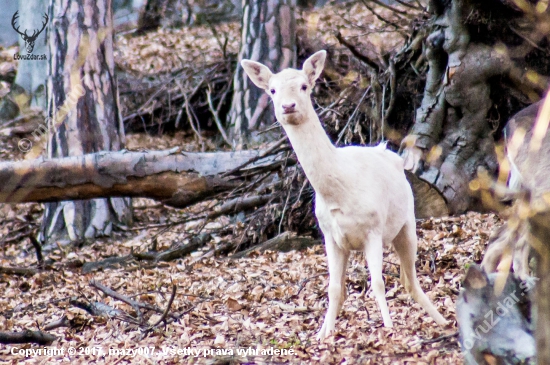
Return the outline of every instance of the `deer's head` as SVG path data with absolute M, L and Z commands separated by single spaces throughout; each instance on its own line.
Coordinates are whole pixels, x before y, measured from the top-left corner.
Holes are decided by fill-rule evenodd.
M 247 60 L 242 60 L 241 64 L 244 70 L 255 85 L 265 90 L 273 101 L 276 117 L 279 122 L 284 125 L 298 125 L 307 120 L 308 114 L 312 109 L 312 105 L 310 95 L 317 79 L 322 72 L 326 56 L 326 51 L 322 50 L 309 57 L 304 63 L 302 70 L 292 69 L 286 69 L 274 75 L 268 67 L 258 62 Z
M 12 26 L 16 32 L 20 34 L 22 38 L 25 42 L 25 47 L 28 54 L 33 52 L 35 42 L 37 38 L 45 28 L 47 24 L 49 19 L 46 13 L 44 15 L 44 21 L 40 30 L 34 30 L 32 35 L 28 35 L 26 29 L 23 33 L 19 30 L 19 26 L 16 26 L 16 21 L 19 16 L 17 10 L 12 19 Z

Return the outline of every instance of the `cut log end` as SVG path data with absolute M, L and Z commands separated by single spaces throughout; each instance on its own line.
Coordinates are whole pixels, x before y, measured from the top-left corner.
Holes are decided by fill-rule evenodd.
M 415 215 L 417 219 L 422 219 L 432 217 L 440 217 L 449 215 L 449 209 L 445 198 L 437 188 L 428 182 L 420 178 L 413 173 L 405 169 L 405 174 L 411 186 L 414 195 Z

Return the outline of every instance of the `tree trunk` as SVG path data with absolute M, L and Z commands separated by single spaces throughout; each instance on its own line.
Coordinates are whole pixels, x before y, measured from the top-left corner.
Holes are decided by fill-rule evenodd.
M 15 80 L 3 80 L 12 83 L 9 94 L 0 100 L 0 119 L 5 121 L 13 119 L 22 114 L 29 114 L 27 109 L 32 106 L 46 110 L 46 94 L 45 89 L 47 75 L 49 52 L 47 45 L 47 33 L 50 21 L 46 23 L 44 29 L 45 16 L 48 16 L 48 3 L 44 0 L 32 2 L 19 0 L 15 9 L 3 9 L 9 12 L 4 28 L 8 28 L 5 32 L 15 35 L 19 42 L 19 51 L 13 56 L 19 58 Z M 36 38 L 31 38 L 31 42 L 27 42 L 25 33 L 29 35 L 36 34 Z M 33 57 L 28 59 L 22 57 Z
M 52 25 L 49 44 L 51 52 L 50 69 L 48 85 L 48 126 L 49 130 L 48 157 L 77 156 L 92 152 L 119 150 L 124 143 L 124 131 L 118 103 L 118 95 L 114 71 L 112 12 L 111 0 L 53 0 Z M 79 240 L 110 234 L 114 221 L 127 225 L 132 221 L 131 200 L 124 198 L 111 198 L 85 201 L 71 201 L 47 204 L 45 211 L 39 238 L 43 242 L 59 239 Z
M 138 26 L 137 33 L 142 34 L 149 31 L 153 31 L 159 28 L 169 0 L 147 0 L 138 20 Z
M 296 28 L 294 12 L 295 8 L 295 0 L 243 0 L 242 44 L 238 60 L 248 59 L 266 64 L 274 73 L 289 67 L 295 67 L 296 59 Z M 236 70 L 234 78 L 234 93 L 232 105 L 229 115 L 230 119 L 232 143 L 239 148 L 245 148 L 248 143 L 257 144 L 273 137 L 267 134 L 257 134 L 261 130 L 270 125 L 276 120 L 267 94 L 252 84 L 239 64 Z
M 425 90 L 421 105 L 416 112 L 415 122 L 409 135 L 403 140 L 405 167 L 437 187 L 447 199 L 450 214 L 458 214 L 470 209 L 484 209 L 479 201 L 470 196 L 469 184 L 477 175 L 478 169 L 482 168 L 492 175 L 496 172 L 497 164 L 494 146 L 494 135 L 499 125 L 489 120 L 489 112 L 494 104 L 491 93 L 491 83 L 498 78 L 510 83 L 517 93 L 537 98 L 546 86 L 546 78 L 537 74 L 537 81 L 531 82 L 525 75 L 527 68 L 516 65 L 503 43 L 494 47 L 495 40 L 481 42 L 479 33 L 472 37 L 472 26 L 468 19 L 475 12 L 480 20 L 484 19 L 482 2 L 457 0 L 449 1 L 431 0 L 430 9 L 434 12 L 431 32 L 425 40 L 425 55 L 429 69 L 427 74 Z M 505 13 L 506 4 L 493 0 L 494 11 L 490 17 L 512 21 L 510 17 L 496 15 Z M 500 24 L 501 29 L 505 29 L 509 24 Z
M 48 59 L 50 59 L 50 51 L 47 46 L 48 32 L 51 23 L 49 19 L 45 29 L 38 36 L 34 42 L 33 52 L 29 53 L 36 56 L 41 55 L 46 55 L 46 59 L 28 60 L 21 60 L 19 61 L 15 83 L 23 88 L 30 99 L 30 105 L 46 109 L 46 83 L 48 68 Z M 31 1 L 19 0 L 18 14 L 19 16 L 16 20 L 16 25 L 22 33 L 26 30 L 29 35 L 32 35 L 34 31 L 40 30 L 45 20 L 44 15 L 48 15 L 48 10 L 49 2 L 45 0 Z M 21 35 L 19 38 L 19 55 L 29 54 L 26 48 L 26 43 Z

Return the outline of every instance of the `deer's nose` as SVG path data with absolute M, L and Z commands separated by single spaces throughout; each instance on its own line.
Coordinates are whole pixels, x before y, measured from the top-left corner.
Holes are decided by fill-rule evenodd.
M 293 112 L 296 105 L 296 103 L 290 103 L 286 104 L 283 104 L 282 107 L 284 112 L 286 113 Z

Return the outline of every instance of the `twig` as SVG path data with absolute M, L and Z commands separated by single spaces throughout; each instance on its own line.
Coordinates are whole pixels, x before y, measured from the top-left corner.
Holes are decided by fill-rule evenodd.
M 98 289 L 107 295 L 126 303 L 133 307 L 136 312 L 140 323 L 142 317 L 140 307 L 143 307 L 144 305 L 125 296 L 103 285 L 92 279 L 90 282 L 90 285 L 95 288 Z
M 278 235 L 282 234 L 281 233 L 282 225 L 283 223 L 286 211 L 291 194 L 292 189 L 289 189 L 281 215 L 280 222 L 279 220 Z M 299 169 L 295 169 L 293 175 L 290 180 L 289 187 L 292 183 L 296 177 Z
M 394 0 L 398 3 L 406 7 L 417 10 L 422 11 L 426 10 L 425 9 L 417 6 L 415 6 L 406 2 L 402 0 Z
M 367 94 L 370 90 L 371 86 L 369 86 L 364 93 L 361 98 L 357 105 L 352 114 L 348 119 L 347 123 L 339 134 L 338 138 L 336 142 L 336 145 L 338 145 L 345 132 L 349 126 L 354 117 Z
M 539 46 L 537 43 L 525 35 L 524 35 L 517 30 L 513 27 L 512 26 L 508 26 L 515 34 L 519 36 L 523 39 L 533 47 L 543 52 L 548 55 L 548 51 Z
M 24 120 L 29 119 L 29 120 L 35 117 L 43 115 L 42 114 L 42 112 L 32 112 L 29 114 L 21 115 L 13 119 L 9 120 L 4 123 L 0 124 L 1 129 L 2 128 L 6 128 L 12 124 L 16 124 Z
M 424 12 L 427 11 L 426 9 L 419 0 L 414 0 L 418 7 L 424 11 Z
M 232 147 L 232 145 L 228 138 L 224 128 L 223 127 L 219 117 L 219 106 L 222 104 L 226 94 L 227 94 L 227 90 L 229 90 L 229 86 L 223 94 L 216 109 L 214 107 L 211 96 L 211 90 L 209 85 L 207 92 L 206 90 L 207 99 L 209 106 L 211 112 L 214 118 L 216 124 L 224 140 L 228 145 L 228 146 Z
M 291 295 L 287 300 L 289 300 L 294 297 L 298 296 L 305 286 L 309 281 L 320 276 L 325 276 L 329 273 L 325 272 L 322 272 L 324 273 L 317 274 L 315 275 L 304 279 L 300 282 L 298 290 L 296 293 L 296 294 Z
M 161 203 L 157 203 L 157 204 L 148 205 L 138 206 L 133 206 L 132 209 L 135 210 L 139 210 L 156 209 L 165 207 L 165 205 Z
M 190 272 L 195 264 L 200 261 L 201 261 L 206 258 L 213 256 L 222 251 L 226 250 L 232 246 L 233 246 L 233 242 L 222 242 L 218 247 L 214 248 L 211 250 L 192 261 L 187 265 L 185 271 Z
M 43 329 L 47 331 L 62 327 L 68 327 L 70 324 L 70 322 L 65 314 L 61 318 L 55 321 L 49 323 L 44 326 Z
M 329 106 L 325 107 L 320 106 L 320 105 L 316 102 L 317 105 L 319 105 L 319 108 L 322 109 L 319 113 L 318 111 L 318 116 L 320 117 L 329 111 L 331 111 L 335 112 L 339 114 L 338 112 L 332 109 L 332 108 L 342 100 L 348 96 L 341 96 L 347 92 L 352 89 L 348 86 L 339 94 L 337 99 L 330 104 Z
M 184 97 L 185 101 L 184 106 L 189 123 L 192 129 L 198 138 L 199 144 L 201 145 L 201 149 L 202 149 L 203 143 L 202 137 L 199 131 L 195 126 L 194 122 L 194 118 L 191 112 L 191 108 L 189 104 L 189 99 L 184 93 Z
M 159 319 L 156 323 L 148 327 L 147 330 L 148 331 L 152 330 L 154 328 L 166 319 L 167 316 L 173 302 L 176 295 L 177 286 L 174 284 L 172 284 L 172 291 L 171 296 L 166 307 L 166 308 Z
M 291 207 L 293 211 L 297 206 L 301 199 L 301 194 L 302 196 L 303 191 L 309 182 L 307 179 L 304 179 L 304 180 L 295 201 Z
M 204 245 L 210 238 L 210 234 L 201 234 L 193 238 L 188 244 L 184 245 L 171 249 L 157 253 L 135 253 L 132 255 L 138 259 L 145 260 L 150 260 L 158 262 L 163 261 L 171 261 L 182 257 L 196 250 Z
M 153 228 L 164 227 L 166 228 L 156 234 L 155 237 L 173 227 L 190 221 L 204 219 L 206 219 L 197 231 L 200 232 L 209 221 L 225 214 L 234 213 L 249 209 L 254 208 L 269 201 L 272 197 L 272 194 L 267 194 L 265 195 L 257 195 L 245 198 L 241 197 L 235 198 L 225 203 L 218 209 L 208 214 L 188 218 L 174 222 L 148 226 Z
M 26 237 L 32 232 L 32 228 L 29 228 L 28 226 L 23 228 L 27 229 L 26 230 L 26 231 L 16 235 L 16 236 L 9 238 L 2 239 L 0 242 L 1 244 L 6 245 L 13 242 L 18 242 L 25 238 Z M 13 232 L 8 232 L 11 234 L 15 233 L 15 231 L 11 231 Z M 20 230 L 19 228 L 18 231 Z
M 186 223 L 191 221 L 201 219 L 205 217 L 206 215 L 202 216 L 194 216 L 179 220 L 175 222 L 160 223 L 143 226 L 128 228 L 128 231 L 134 231 L 147 230 L 157 228 L 171 227 L 175 225 L 180 224 Z M 158 236 L 159 233 L 163 233 L 165 231 L 160 231 L 162 232 L 157 233 L 154 237 Z
M 33 275 L 39 273 L 41 270 L 30 268 L 26 268 L 6 267 L 0 266 L 0 273 L 15 275 Z
M 337 32 L 335 36 L 340 43 L 350 50 L 350 51 L 354 56 L 376 72 L 379 72 L 380 67 L 379 66 L 376 62 L 372 60 L 367 56 L 361 53 L 355 46 L 348 42 L 344 39 L 340 32 Z
M 192 99 L 198 91 L 204 82 L 206 77 L 205 75 L 204 77 L 202 77 L 198 84 L 194 87 L 189 95 L 187 95 L 184 89 L 181 85 L 180 82 L 176 82 L 177 86 L 181 90 L 182 94 L 181 96 L 184 100 L 186 105 L 188 100 Z M 178 114 L 176 118 L 175 125 L 176 130 L 179 126 L 179 123 L 183 109 L 183 105 Z
M 391 6 L 380 1 L 376 0 L 368 0 L 380 6 L 388 9 L 395 13 L 403 15 L 409 15 L 404 11 L 402 11 Z M 362 0 L 364 4 L 365 3 L 366 5 L 366 0 Z
M 386 19 L 380 15 L 370 6 L 368 4 L 366 0 L 362 0 L 363 3 L 367 8 L 377 19 L 390 25 L 395 28 L 395 30 L 406 38 L 408 36 L 403 32 L 401 31 L 401 27 L 397 24 L 387 19 Z
M 74 306 L 82 309 L 95 316 L 100 316 L 119 319 L 119 320 L 134 324 L 139 326 L 142 323 L 134 317 L 122 310 L 117 309 L 110 306 L 101 302 L 85 302 L 74 299 L 70 299 L 69 303 Z
M 451 334 L 445 335 L 444 335 L 431 339 L 422 340 L 418 343 L 421 344 L 429 344 L 442 341 L 450 338 L 457 337 L 458 335 L 458 331 Z
M 281 126 L 279 122 L 275 121 L 272 125 L 258 132 L 259 135 L 263 134 L 276 129 L 281 128 Z
M 248 165 L 264 158 L 271 154 L 285 142 L 287 141 L 287 137 L 285 136 L 276 142 L 269 148 L 261 153 L 257 156 L 250 159 L 244 163 L 229 171 L 222 174 L 221 176 L 224 177 L 231 175 L 240 170 L 244 167 Z
M 44 261 L 42 253 L 42 249 L 40 244 L 32 232 L 28 235 L 28 236 L 31 242 L 35 249 L 38 263 L 39 267 L 43 267 L 44 263 Z

